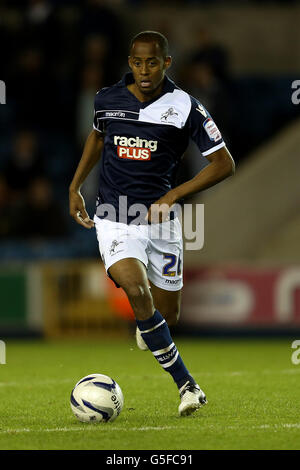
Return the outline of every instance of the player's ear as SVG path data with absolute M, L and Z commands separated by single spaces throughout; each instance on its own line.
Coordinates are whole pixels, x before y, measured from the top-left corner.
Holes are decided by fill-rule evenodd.
M 132 69 L 131 60 L 131 56 L 128 56 L 128 64 L 131 69 Z
M 171 65 L 172 63 L 172 57 L 170 56 L 166 56 L 165 60 L 164 61 L 164 65 L 166 71 Z

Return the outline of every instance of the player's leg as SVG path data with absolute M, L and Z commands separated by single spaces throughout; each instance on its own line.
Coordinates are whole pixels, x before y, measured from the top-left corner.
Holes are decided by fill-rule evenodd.
M 149 280 L 152 295 L 155 308 L 157 308 L 166 320 L 169 326 L 173 326 L 177 324 L 180 316 L 181 298 L 182 289 L 177 290 L 173 291 L 166 290 L 158 287 Z
M 151 352 L 163 368 L 171 374 L 180 391 L 189 386 L 196 386 L 195 382 L 187 370 L 173 341 L 166 321 L 161 314 L 158 309 L 154 308 L 152 296 L 150 292 L 147 276 L 146 269 L 142 262 L 136 259 L 130 258 L 120 260 L 112 265 L 109 269 L 110 276 L 115 282 L 123 288 L 127 295 L 133 309 L 136 318 L 136 322 L 144 340 Z M 186 408 L 189 412 L 179 414 L 189 414 L 195 409 L 199 407 L 199 398 L 197 395 L 197 401 L 194 400 L 191 408 L 191 401 Z M 205 396 L 201 391 L 199 391 L 201 399 Z
M 166 320 L 169 326 L 176 325 L 179 319 L 180 313 L 182 289 L 175 291 L 167 291 L 156 286 L 150 281 L 150 283 L 153 300 L 155 306 L 162 314 Z M 207 403 L 205 395 L 198 385 L 196 383 L 192 377 L 180 388 L 180 394 L 181 402 L 179 406 L 179 414 L 182 416 L 188 415 L 200 407 L 199 406 Z
M 156 286 L 150 281 L 150 283 L 152 296 L 155 307 L 159 310 L 166 320 L 169 326 L 176 325 L 179 319 L 180 314 L 181 294 L 182 290 L 172 291 L 167 291 Z M 199 406 L 207 403 L 207 401 L 204 393 L 196 383 L 191 375 L 184 385 L 179 389 L 180 393 L 181 402 L 179 406 L 179 414 L 182 416 L 188 415 L 200 407 Z M 145 349 L 143 346 L 143 339 L 141 334 L 140 348 Z M 138 331 L 137 333 L 137 344 L 138 342 Z
M 176 325 L 179 319 L 180 314 L 181 298 L 181 289 L 176 291 L 168 291 L 160 288 L 155 285 L 150 281 L 149 282 L 150 286 L 154 304 L 155 308 L 160 312 L 167 322 L 168 326 L 172 326 Z M 148 350 L 148 346 L 146 344 L 143 339 L 140 331 L 137 326 L 136 331 L 136 341 L 139 348 L 144 351 Z
M 170 325 L 176 324 L 179 318 L 180 310 L 181 290 L 183 285 L 182 270 L 183 248 L 181 233 L 181 226 L 179 220 L 173 220 L 168 227 L 168 224 L 164 225 L 170 234 L 170 237 L 151 238 L 149 255 L 148 274 L 154 305 L 168 321 Z M 184 416 L 190 414 L 201 406 L 207 403 L 205 395 L 189 372 L 184 383 L 177 383 L 179 389 L 181 401 L 179 408 L 179 415 Z M 176 358 L 179 353 L 175 345 L 172 340 L 172 345 L 165 351 L 163 356 L 168 364 L 172 364 L 172 358 Z M 145 333 L 141 330 L 142 337 L 147 344 Z M 174 350 L 172 349 L 173 344 Z
M 145 266 L 139 259 L 133 258 L 126 258 L 120 260 L 112 265 L 109 269 L 110 276 L 125 292 L 132 307 L 135 316 L 137 320 L 145 320 L 152 316 L 155 310 L 151 293 L 150 292 Z

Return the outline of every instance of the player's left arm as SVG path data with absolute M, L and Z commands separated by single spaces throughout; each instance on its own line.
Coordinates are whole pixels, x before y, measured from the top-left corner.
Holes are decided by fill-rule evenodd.
M 169 211 L 169 208 L 179 200 L 197 193 L 215 185 L 235 173 L 235 163 L 228 149 L 225 146 L 205 157 L 211 162 L 194 177 L 169 191 L 151 206 L 148 213 L 148 221 L 154 220 L 160 222 L 165 221 Z
M 218 150 L 205 157 L 210 161 L 210 164 L 200 171 L 196 176 L 184 183 L 174 188 L 165 195 L 169 199 L 172 204 L 176 203 L 179 199 L 187 197 L 211 187 L 235 173 L 235 163 L 228 149 L 224 146 Z

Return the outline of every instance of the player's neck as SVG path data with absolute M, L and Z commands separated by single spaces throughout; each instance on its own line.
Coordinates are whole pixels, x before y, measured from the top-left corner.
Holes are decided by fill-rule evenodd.
M 153 93 L 147 94 L 142 93 L 142 92 L 135 83 L 130 83 L 132 84 L 127 85 L 128 90 L 140 101 L 143 102 L 151 101 L 162 93 L 163 86 L 162 82 L 159 87 L 155 90 L 154 89 Z

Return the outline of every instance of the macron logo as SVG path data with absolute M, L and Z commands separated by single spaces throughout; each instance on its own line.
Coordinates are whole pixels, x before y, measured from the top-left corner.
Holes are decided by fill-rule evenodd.
M 197 106 L 196 111 L 200 112 L 204 117 L 207 117 L 207 114 L 203 106 L 199 104 L 198 103 L 198 108 Z
M 120 111 L 107 111 L 105 114 L 106 117 L 116 117 L 123 118 L 125 117 L 125 113 Z

